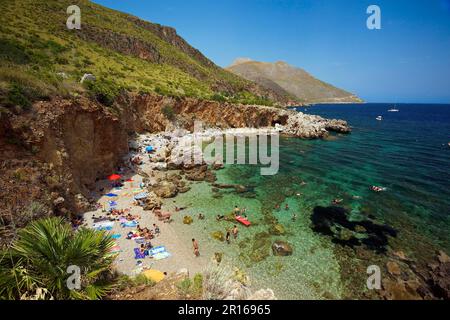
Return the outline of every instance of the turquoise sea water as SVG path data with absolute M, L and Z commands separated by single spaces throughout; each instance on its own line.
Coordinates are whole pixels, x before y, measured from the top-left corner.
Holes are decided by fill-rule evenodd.
M 239 266 L 250 275 L 254 287 L 272 287 L 278 297 L 290 299 L 364 298 L 366 267 L 372 264 L 384 264 L 391 252 L 401 250 L 419 263 L 426 263 L 438 249 L 450 253 L 450 146 L 450 105 L 397 105 L 398 113 L 386 112 L 393 105 L 383 104 L 359 105 L 320 105 L 309 108 L 306 113 L 347 120 L 354 129 L 350 135 L 333 135 L 324 140 L 302 140 L 295 138 L 281 138 L 280 143 L 280 170 L 276 176 L 261 176 L 259 166 L 231 165 L 218 172 L 218 182 L 248 185 L 252 191 L 240 194 L 228 189 L 213 192 L 211 185 L 202 182 L 194 184 L 191 191 L 176 198 L 176 206 L 188 206 L 185 214 L 195 215 L 200 212 L 206 215 L 206 220 L 196 220 L 193 225 L 187 226 L 177 221 L 174 226 L 188 239 L 194 235 L 200 239 L 205 254 L 224 253 L 224 260 Z M 378 224 L 386 224 L 397 230 L 397 237 L 388 237 L 387 253 L 377 253 L 367 249 L 364 260 L 356 249 L 335 244 L 330 237 L 314 231 L 311 216 L 316 206 L 328 207 L 335 198 L 343 199 L 341 206 L 348 210 L 350 221 L 371 220 Z M 246 208 L 253 225 L 249 228 L 240 227 L 240 236 L 229 244 L 212 239 L 212 231 L 222 231 L 234 225 L 228 222 L 216 222 L 215 215 L 229 213 L 236 205 Z M 286 257 L 274 257 L 270 247 L 274 240 L 286 240 L 294 247 L 293 255 Z M 269 232 L 277 222 L 284 227 L 285 233 L 278 235 Z M 387 192 L 378 193 L 368 190 L 371 185 L 387 187 Z M 383 115 L 384 121 L 376 121 L 377 115 Z M 297 214 L 297 219 L 292 221 L 292 214 Z M 282 209 L 274 209 L 278 203 Z M 290 209 L 284 209 L 287 202 Z

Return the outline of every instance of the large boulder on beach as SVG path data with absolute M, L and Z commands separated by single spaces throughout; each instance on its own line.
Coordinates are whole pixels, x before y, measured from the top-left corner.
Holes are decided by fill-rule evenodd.
M 153 192 L 158 196 L 162 198 L 171 198 L 176 196 L 178 192 L 177 186 L 173 183 L 168 181 L 161 181 L 161 182 L 154 186 L 153 188 Z
M 272 250 L 274 255 L 277 256 L 287 256 L 292 255 L 293 251 L 293 249 L 291 245 L 285 241 L 277 240 L 272 245 Z
M 147 197 L 144 202 L 143 209 L 147 211 L 153 210 L 153 209 L 157 208 L 161 208 L 162 202 L 160 198 L 153 192 L 149 192 Z

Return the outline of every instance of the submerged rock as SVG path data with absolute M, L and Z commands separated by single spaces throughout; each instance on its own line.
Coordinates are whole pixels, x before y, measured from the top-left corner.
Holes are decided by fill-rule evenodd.
M 225 240 L 225 236 L 223 232 L 221 231 L 213 231 L 215 232 L 211 232 L 213 233 L 211 234 L 214 239 L 218 240 L 223 242 Z
M 191 216 L 187 215 L 188 216 L 184 216 L 183 219 L 183 224 L 188 224 L 188 225 L 192 224 L 193 220 L 193 218 Z
M 319 206 L 314 208 L 311 218 L 314 231 L 324 235 L 331 236 L 333 242 L 343 246 L 355 247 L 356 246 L 364 245 L 369 249 L 384 254 L 387 250 L 388 240 L 388 236 L 393 237 L 397 237 L 397 231 L 388 225 L 379 225 L 369 220 L 355 221 L 350 221 L 348 217 L 348 211 L 341 207 L 321 207 Z M 355 235 L 357 233 L 364 236 L 363 237 Z
M 291 245 L 285 241 L 277 240 L 272 245 L 272 250 L 274 255 L 277 256 L 287 256 L 292 255 L 293 251 L 293 249 Z
M 287 232 L 282 224 L 275 224 L 270 227 L 269 232 L 272 235 L 283 235 Z

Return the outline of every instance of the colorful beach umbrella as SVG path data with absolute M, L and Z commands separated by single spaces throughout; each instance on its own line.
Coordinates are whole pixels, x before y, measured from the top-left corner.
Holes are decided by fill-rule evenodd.
M 154 150 L 153 146 L 147 146 L 145 149 L 146 152 L 150 152 Z
M 109 176 L 108 179 L 108 180 L 113 181 L 119 180 L 121 177 L 121 176 L 117 174 L 113 174 Z
M 153 269 L 149 269 L 142 272 L 143 275 L 149 279 L 157 283 L 164 279 L 165 277 L 164 273 L 158 270 Z

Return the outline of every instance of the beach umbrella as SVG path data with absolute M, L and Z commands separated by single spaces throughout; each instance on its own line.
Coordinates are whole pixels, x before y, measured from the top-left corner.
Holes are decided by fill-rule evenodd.
M 113 181 L 119 180 L 121 177 L 121 176 L 117 174 L 113 174 L 109 176 L 108 179 L 108 180 Z
M 150 152 L 154 150 L 153 146 L 147 146 L 145 149 L 146 152 Z
M 164 273 L 158 270 L 153 269 L 149 269 L 142 272 L 142 274 L 149 279 L 157 283 L 164 279 L 165 277 Z

